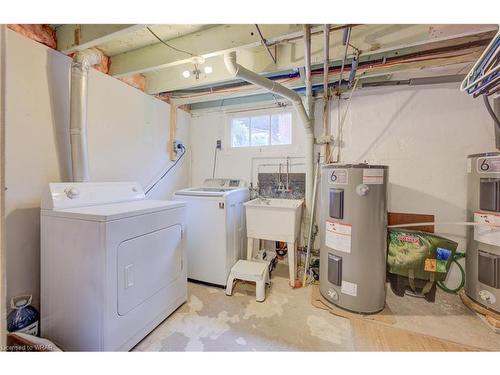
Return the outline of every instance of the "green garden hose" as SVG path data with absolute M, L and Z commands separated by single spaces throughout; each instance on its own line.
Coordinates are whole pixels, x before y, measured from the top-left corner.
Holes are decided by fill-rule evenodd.
M 448 293 L 455 294 L 463 288 L 465 284 L 465 271 L 463 267 L 459 262 L 459 259 L 465 258 L 465 253 L 457 253 L 453 256 L 452 260 L 458 267 L 460 271 L 461 275 L 461 279 L 460 283 L 458 287 L 453 289 L 449 288 L 441 281 L 437 281 L 437 286 L 444 291 Z

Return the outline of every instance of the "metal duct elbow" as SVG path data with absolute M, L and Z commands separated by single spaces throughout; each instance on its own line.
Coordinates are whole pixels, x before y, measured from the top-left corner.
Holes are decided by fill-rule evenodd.
M 101 62 L 102 54 L 98 49 L 92 48 L 85 50 L 76 52 L 73 58 L 73 65 L 80 65 L 88 68 L 93 65 L 99 64 Z
M 89 181 L 88 155 L 87 142 L 87 104 L 88 82 L 88 71 L 91 66 L 100 63 L 102 54 L 96 48 L 78 52 L 74 56 L 71 66 L 70 101 L 70 136 L 71 150 L 72 172 L 72 178 L 74 182 L 85 182 Z
M 234 51 L 227 53 L 224 56 L 224 60 L 226 68 L 231 75 L 232 77 L 236 77 L 238 73 L 238 69 L 239 65 L 236 62 L 236 53 L 237 52 Z
M 232 51 L 224 55 L 224 60 L 226 68 L 233 78 L 239 78 L 278 95 L 291 101 L 296 110 L 301 121 L 307 133 L 312 133 L 312 126 L 311 121 L 303 105 L 300 95 L 294 91 L 278 83 L 273 81 L 243 67 L 236 62 L 236 52 Z

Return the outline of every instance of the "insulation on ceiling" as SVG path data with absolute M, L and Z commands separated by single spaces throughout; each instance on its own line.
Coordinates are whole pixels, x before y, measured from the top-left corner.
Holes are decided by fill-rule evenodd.
M 145 90 L 145 77 L 141 74 L 134 74 L 136 75 L 132 75 L 119 78 L 121 81 L 144 92 Z
M 7 27 L 12 30 L 18 32 L 26 37 L 41 43 L 55 49 L 57 44 L 56 33 L 51 27 L 45 24 L 8 24 Z

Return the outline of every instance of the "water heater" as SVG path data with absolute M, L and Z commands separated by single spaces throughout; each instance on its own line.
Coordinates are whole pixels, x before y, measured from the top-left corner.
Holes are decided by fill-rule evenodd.
M 468 231 L 468 242 L 466 260 L 466 294 L 471 298 L 482 305 L 500 313 L 500 173 L 500 152 L 492 152 L 467 156 L 467 203 L 468 221 L 473 221 L 481 225 L 471 227 Z
M 320 290 L 322 295 L 334 304 L 345 309 L 360 313 L 376 313 L 384 308 L 385 300 L 387 221 L 387 194 L 388 166 L 361 164 L 350 164 L 342 165 L 332 164 L 322 167 L 320 215 Z

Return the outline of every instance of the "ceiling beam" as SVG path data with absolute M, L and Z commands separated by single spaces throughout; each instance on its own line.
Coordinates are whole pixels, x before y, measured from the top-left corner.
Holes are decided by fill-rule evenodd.
M 236 24 L 238 25 L 219 25 L 203 31 L 194 33 L 169 40 L 168 43 L 178 49 L 184 50 L 198 56 L 208 58 L 219 55 L 231 50 L 244 49 L 261 46 L 262 42 L 255 25 Z M 189 62 L 190 55 L 169 48 L 161 43 L 120 54 L 112 57 L 110 74 L 117 77 L 139 73 L 143 74 L 153 71 L 170 67 Z M 290 24 L 279 24 L 273 25 L 264 24 L 258 25 L 269 46 L 287 39 L 295 39 L 301 36 L 302 25 Z
M 480 42 L 486 45 L 496 31 L 496 25 L 462 25 L 461 29 L 454 25 L 437 25 L 430 29 L 428 25 L 372 25 L 368 27 L 358 26 L 352 29 L 351 43 L 362 50 L 360 57 L 360 62 L 371 61 L 433 50 L 445 47 L 450 47 Z M 146 73 L 146 91 L 152 94 L 210 85 L 215 85 L 231 81 L 233 79 L 226 70 L 221 54 L 206 59 L 206 65 L 212 66 L 213 73 L 205 76 L 203 73 L 197 81 L 193 75 L 186 79 L 182 75 L 183 70 L 191 70 L 192 65 L 188 63 Z M 277 46 L 277 65 L 271 62 L 265 48 L 261 46 L 249 49 L 238 49 L 238 63 L 255 72 L 260 74 L 284 72 L 303 67 L 303 50 L 300 43 L 282 43 Z M 330 55 L 335 57 L 330 61 L 330 65 L 338 65 L 343 54 L 340 35 L 336 38 L 330 38 Z M 312 59 L 313 65 L 323 64 L 322 36 L 312 37 Z M 387 34 L 383 31 L 388 28 L 393 31 Z
M 145 25 L 137 24 L 79 24 L 65 24 L 56 28 L 57 40 L 57 49 L 66 54 L 75 52 L 98 46 L 101 44 L 108 42 L 132 32 L 139 30 L 145 27 Z
M 364 80 L 375 77 L 387 76 L 389 77 L 393 76 L 402 79 L 403 75 L 411 78 L 415 78 L 425 76 L 437 76 L 461 74 L 472 66 L 473 64 L 481 54 L 482 48 L 477 47 L 465 52 L 453 52 L 440 55 L 431 60 L 416 61 L 409 63 L 399 65 L 374 67 L 368 66 L 358 68 L 357 78 Z M 196 103 L 261 94 L 267 91 L 253 85 L 247 85 L 237 89 L 220 91 L 220 92 L 207 93 L 203 95 L 195 93 L 190 95 L 174 96 L 172 98 L 178 105 Z M 295 89 L 304 87 L 304 83 L 298 79 L 289 82 L 283 83 L 287 88 Z M 329 83 L 333 83 L 338 82 L 339 77 L 339 73 L 330 73 L 328 79 Z M 313 75 L 313 85 L 318 85 L 322 83 L 323 75 Z
M 226 98 L 222 100 L 216 100 L 190 104 L 190 113 L 195 116 L 203 113 L 224 111 L 228 113 L 254 107 L 258 105 L 259 109 L 266 105 L 272 108 L 289 104 L 288 99 L 278 98 L 269 93 L 262 94 L 245 96 L 245 97 Z M 390 75 L 386 75 L 363 79 L 362 84 L 358 84 L 357 90 L 368 87 L 412 85 L 410 86 L 450 83 L 460 83 L 464 78 L 466 74 L 454 74 L 448 71 L 447 75 L 438 75 L 434 72 L 428 72 L 424 75 L 418 75 L 414 78 L 413 73 L 407 72 L 412 78 L 397 79 Z

